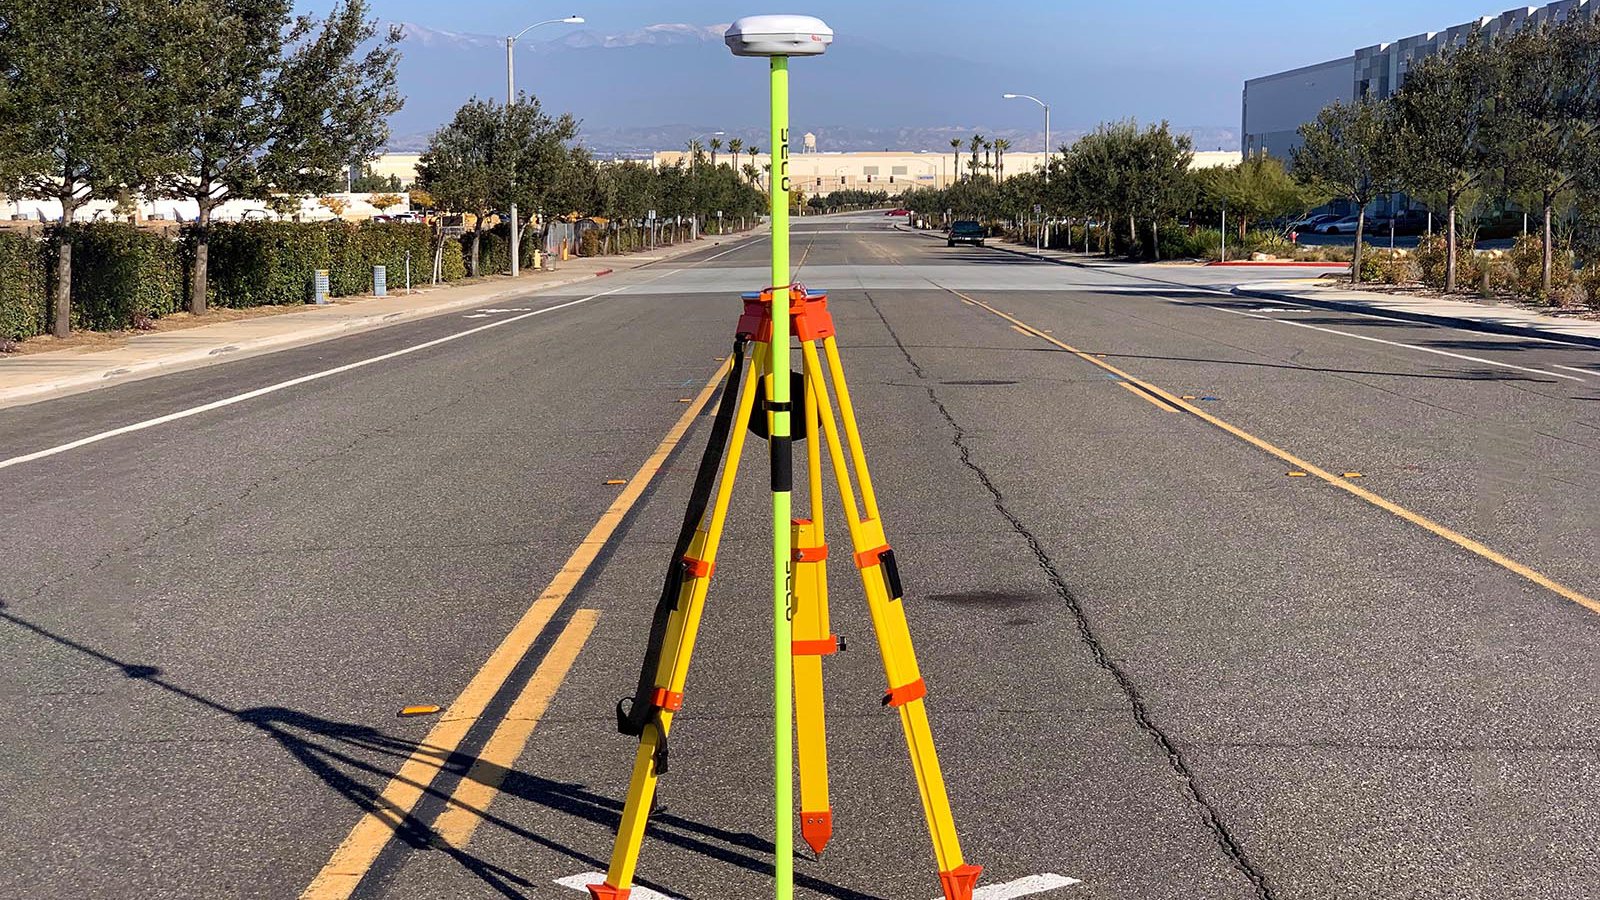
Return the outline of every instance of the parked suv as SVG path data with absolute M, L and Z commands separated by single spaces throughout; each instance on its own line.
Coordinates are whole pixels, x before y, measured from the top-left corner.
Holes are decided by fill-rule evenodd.
M 947 246 L 953 247 L 958 243 L 973 244 L 980 247 L 985 246 L 986 233 L 983 227 L 979 222 L 970 220 L 962 220 L 953 222 L 947 236 Z

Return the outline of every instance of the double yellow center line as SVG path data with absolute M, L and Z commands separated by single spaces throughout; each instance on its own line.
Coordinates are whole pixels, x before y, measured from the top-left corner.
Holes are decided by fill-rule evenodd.
M 1080 350 L 1021 320 L 965 293 L 945 288 L 966 303 L 984 310 L 1010 323 L 1013 330 L 1049 343 L 1123 380 L 1130 390 L 1137 389 L 1154 403 L 1156 398 L 1176 409 L 1190 414 L 1287 463 L 1295 470 L 1301 471 L 1438 536 L 1486 560 L 1595 613 L 1600 613 L 1600 602 L 1441 524 L 1312 464 L 1285 450 L 1211 414 L 1156 386 L 1133 376 L 1095 356 Z
M 415 749 L 302 894 L 300 900 L 348 900 L 394 834 L 431 787 L 438 776 L 592 564 L 710 400 L 731 363 L 724 361 L 663 439 L 568 558 L 562 568 L 498 646 L 423 741 Z M 463 846 L 485 813 L 508 766 L 512 764 L 595 624 L 596 612 L 578 610 L 504 720 L 499 725 L 436 823 L 437 839 L 454 847 Z

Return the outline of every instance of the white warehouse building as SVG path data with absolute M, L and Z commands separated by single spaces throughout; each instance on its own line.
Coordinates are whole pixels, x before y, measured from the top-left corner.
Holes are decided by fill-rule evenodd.
M 1243 90 L 1241 144 L 1245 156 L 1264 154 L 1287 160 L 1293 148 L 1299 145 L 1298 127 L 1313 120 L 1322 108 L 1335 100 L 1349 102 L 1359 97 L 1387 98 L 1402 84 L 1407 72 L 1417 61 L 1464 42 L 1477 29 L 1491 37 L 1532 25 L 1559 22 L 1578 15 L 1600 15 L 1600 0 L 1558 0 L 1543 6 L 1512 9 L 1497 16 L 1486 16 L 1436 32 L 1430 32 L 1356 50 L 1349 56 L 1245 81 Z

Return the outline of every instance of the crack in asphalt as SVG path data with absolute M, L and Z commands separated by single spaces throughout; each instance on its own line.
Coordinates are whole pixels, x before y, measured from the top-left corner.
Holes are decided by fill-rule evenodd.
M 1249 858 L 1222 818 L 1220 813 L 1199 785 L 1197 777 L 1175 741 L 1153 718 L 1137 686 L 1130 677 L 1106 651 L 1083 606 L 1039 540 L 1028 527 L 1006 504 L 1003 494 L 986 470 L 973 460 L 965 429 L 956 421 L 931 385 L 924 385 L 929 399 L 953 431 L 951 444 L 958 452 L 960 462 L 972 472 L 992 497 L 995 509 L 1026 542 L 1051 586 L 1064 602 L 1075 621 L 1081 640 L 1089 649 L 1097 665 L 1112 678 L 1125 695 L 1135 724 L 1148 735 L 1166 756 L 1170 767 L 1183 783 L 1183 791 L 1212 833 L 1219 847 L 1231 863 L 1251 884 L 1258 900 L 1275 900 L 1265 875 Z M 926 380 L 925 372 L 899 337 L 870 292 L 864 291 L 864 295 L 917 377 Z

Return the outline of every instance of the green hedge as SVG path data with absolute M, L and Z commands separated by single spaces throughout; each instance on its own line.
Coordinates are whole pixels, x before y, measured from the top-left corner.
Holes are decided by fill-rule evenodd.
M 40 241 L 28 235 L 0 232 L 0 340 L 22 339 L 44 333 L 48 325 L 48 299 L 43 246 Z
M 267 305 L 301 304 L 311 299 L 314 270 L 328 268 L 330 259 L 329 230 L 320 224 L 253 221 L 212 225 L 209 230 L 208 301 L 210 305 L 239 308 Z
M 64 231 L 55 229 L 47 256 L 53 259 L 58 240 L 69 240 L 72 245 L 71 296 L 73 327 L 100 330 L 120 330 L 133 327 L 142 320 L 158 318 L 182 308 L 184 273 L 178 241 L 160 232 L 143 229 L 124 223 L 73 224 Z
M 373 266 L 381 265 L 386 267 L 386 278 L 391 291 L 403 289 L 405 284 L 406 253 L 410 252 L 412 278 L 413 285 L 424 283 L 431 275 L 432 246 L 429 226 L 419 224 L 393 223 L 373 223 L 360 227 L 365 269 L 365 290 L 369 290 Z M 449 278 L 449 255 L 447 246 L 445 272 L 446 280 L 454 280 Z
M 403 287 L 406 252 L 411 251 L 414 285 L 431 275 L 431 239 L 429 227 L 423 224 L 377 223 L 358 226 L 347 222 L 293 223 L 256 221 L 213 225 L 210 234 L 209 295 L 213 304 L 237 307 L 303 303 L 311 298 L 315 270 L 328 269 L 332 297 L 366 294 L 372 289 L 372 266 L 386 265 L 388 283 L 395 288 Z M 446 243 L 445 278 L 452 281 L 450 245 Z

